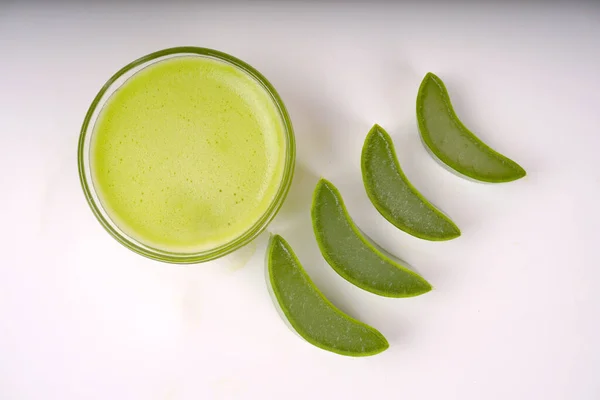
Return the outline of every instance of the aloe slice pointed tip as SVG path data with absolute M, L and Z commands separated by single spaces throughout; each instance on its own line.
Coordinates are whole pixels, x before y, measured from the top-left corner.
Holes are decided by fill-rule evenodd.
M 364 143 L 361 158 L 361 167 L 364 185 L 369 198 L 380 214 L 396 227 L 418 238 L 435 241 L 450 240 L 461 235 L 460 229 L 447 217 L 427 200 L 410 182 L 400 167 L 391 137 L 382 127 L 376 124 L 368 133 Z
M 280 235 L 273 235 L 270 240 L 267 252 L 267 261 L 269 276 L 269 282 L 278 304 L 287 320 L 295 331 L 308 342 L 320 348 L 339 354 L 358 357 L 374 355 L 382 352 L 389 347 L 387 340 L 379 331 L 345 314 L 334 306 L 316 287 L 302 266 L 288 243 Z
M 351 283 L 367 291 L 386 297 L 413 297 L 429 292 L 433 287 L 421 276 L 396 262 L 375 247 L 360 231 L 349 216 L 339 192 L 333 184 L 322 178 L 318 183 L 314 192 L 312 210 L 313 227 L 319 247 L 324 258 L 337 273 Z
M 510 182 L 526 176 L 526 171 L 517 163 L 489 147 L 474 134 L 463 125 L 453 109 L 448 92 L 442 80 L 430 71 L 425 76 L 419 88 L 417 99 L 417 117 L 420 134 L 425 144 L 436 158 L 461 175 L 480 181 L 492 183 Z

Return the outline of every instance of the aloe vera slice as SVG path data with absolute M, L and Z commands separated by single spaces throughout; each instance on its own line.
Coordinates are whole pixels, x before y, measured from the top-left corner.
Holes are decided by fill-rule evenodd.
M 417 118 L 421 136 L 426 146 L 435 157 L 452 169 L 460 174 L 479 181 L 494 183 L 514 181 L 527 175 L 525 170 L 515 162 L 492 149 L 483 142 L 465 127 L 456 115 L 453 108 L 446 88 L 441 79 L 432 73 L 427 73 L 420 86 L 417 99 Z
M 425 199 L 409 181 L 403 172 L 399 164 L 391 137 L 383 128 L 375 124 L 366 137 L 362 151 L 361 166 L 364 185 L 369 198 L 380 214 L 396 227 L 418 238 L 435 241 L 449 240 L 460 236 L 460 230 L 452 221 Z
M 325 350 L 344 355 L 353 356 L 367 356 L 377 354 L 387 349 L 389 345 L 384 336 L 373 328 L 348 316 L 338 309 L 319 291 L 303 268 L 290 246 L 281 236 L 275 235 L 271 237 L 267 252 L 267 259 L 270 285 L 280 307 L 290 324 L 297 333 L 310 343 Z
M 351 283 L 367 291 L 386 297 L 411 297 L 423 294 L 431 290 L 431 285 L 424 279 L 416 273 L 399 264 L 383 253 L 363 235 L 348 214 L 339 191 L 331 182 L 321 179 L 318 183 L 314 192 L 312 208 L 312 219 L 315 235 L 322 255 L 336 272 Z

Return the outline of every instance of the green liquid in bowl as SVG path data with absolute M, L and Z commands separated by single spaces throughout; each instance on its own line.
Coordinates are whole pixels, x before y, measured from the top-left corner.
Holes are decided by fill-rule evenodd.
M 180 253 L 202 252 L 222 246 L 240 237 L 259 221 L 273 203 L 282 184 L 286 160 L 286 128 L 277 105 L 267 90 L 254 78 L 240 68 L 215 58 L 183 55 L 159 61 L 146 67 L 128 79 L 108 100 L 102 109 L 94 126 L 90 147 L 90 165 L 92 182 L 101 204 L 115 224 L 126 234 L 145 245 L 165 252 Z

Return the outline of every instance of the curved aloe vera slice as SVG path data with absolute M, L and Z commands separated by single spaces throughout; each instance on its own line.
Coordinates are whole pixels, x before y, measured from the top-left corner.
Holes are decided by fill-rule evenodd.
M 348 214 L 340 194 L 333 184 L 322 178 L 317 185 L 314 194 L 312 208 L 312 218 L 314 230 L 319 247 L 323 256 L 336 272 L 351 283 L 367 291 L 386 297 L 410 297 L 423 294 L 431 290 L 431 285 L 419 275 L 395 262 L 376 247 L 361 233 Z
M 318 347 L 339 354 L 351 356 L 367 356 L 376 354 L 386 350 L 389 346 L 387 341 L 382 334 L 373 328 L 346 315 L 329 302 L 317 288 L 303 268 L 290 246 L 281 236 L 276 235 L 271 237 L 267 252 L 267 259 L 270 283 L 278 304 L 291 325 L 305 340 Z
M 417 99 L 417 116 L 420 133 L 423 140 L 430 151 L 442 162 L 457 172 L 473 179 L 486 182 L 496 183 L 513 181 L 526 176 L 525 170 L 515 162 L 497 152 L 485 144 L 464 126 L 454 112 L 447 90 L 441 79 L 432 73 L 427 73 L 420 86 Z
M 418 238 L 435 241 L 449 240 L 460 236 L 460 230 L 452 221 L 425 199 L 409 181 L 399 165 L 392 140 L 386 131 L 378 125 L 374 125 L 366 137 L 362 152 L 361 165 L 364 186 L 370 200 L 383 217 L 398 228 Z

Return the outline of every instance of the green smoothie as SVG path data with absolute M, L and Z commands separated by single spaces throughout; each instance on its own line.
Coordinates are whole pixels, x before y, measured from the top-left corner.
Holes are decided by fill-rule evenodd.
M 92 182 L 102 205 L 116 225 L 128 235 L 144 244 L 163 251 L 179 253 L 201 252 L 226 244 L 248 231 L 265 213 L 274 200 L 282 180 L 285 161 L 285 126 L 276 103 L 259 82 L 249 74 L 235 66 L 213 58 L 197 56 L 178 56 L 154 63 L 133 75 L 112 95 L 102 109 L 94 127 L 90 151 Z

